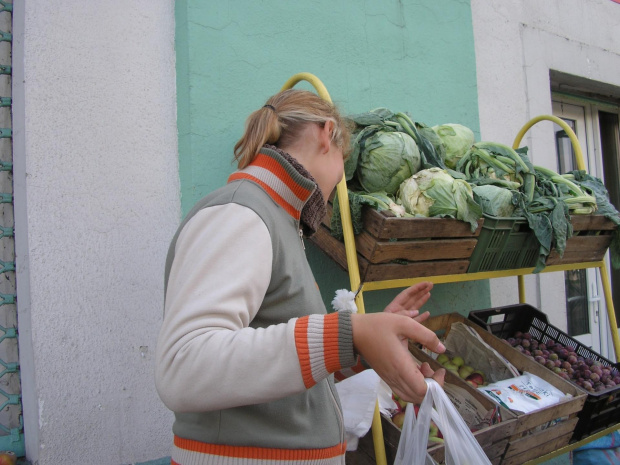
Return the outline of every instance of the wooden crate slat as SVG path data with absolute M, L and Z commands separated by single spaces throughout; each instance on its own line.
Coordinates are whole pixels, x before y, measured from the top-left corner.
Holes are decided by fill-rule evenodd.
M 578 418 L 574 417 L 560 422 L 550 427 L 524 436 L 518 439 L 511 440 L 506 450 L 504 457 L 508 458 L 533 449 L 537 449 L 531 459 L 545 454 L 551 450 L 541 450 L 541 445 L 544 449 L 545 443 L 555 439 L 564 438 L 568 435 L 567 444 L 570 439 L 570 434 L 575 428 Z
M 571 215 L 571 223 L 573 227 L 573 231 L 595 230 L 612 231 L 616 229 L 616 226 L 613 222 L 602 215 Z
M 574 236 L 568 239 L 566 247 L 562 258 L 555 249 L 551 251 L 546 261 L 546 265 L 554 265 L 568 263 L 578 263 L 602 260 L 612 240 L 612 235 L 601 235 L 597 236 Z
M 364 281 L 369 282 L 417 277 L 427 277 L 441 275 L 465 273 L 469 266 L 469 260 L 442 260 L 434 261 L 416 262 L 405 264 L 369 264 L 365 270 Z M 362 267 L 362 260 L 360 260 L 360 270 Z
M 473 252 L 477 242 L 475 238 L 469 239 L 454 239 L 420 240 L 378 241 L 374 240 L 369 234 L 363 232 L 356 237 L 356 246 L 359 253 L 360 253 L 372 263 L 383 263 L 399 259 L 403 259 L 411 261 L 421 261 L 451 259 L 469 258 Z
M 550 440 L 536 447 L 530 448 L 519 454 L 508 457 L 504 457 L 501 462 L 502 465 L 521 465 L 528 461 L 542 456 L 555 451 L 569 444 L 571 438 L 571 434 L 570 432 L 562 436 Z M 544 434 L 544 431 L 540 432 Z
M 449 218 L 398 218 L 384 211 L 379 212 L 371 208 L 364 208 L 363 219 L 364 229 L 368 231 L 375 238 L 384 240 L 395 239 L 442 237 L 477 237 L 480 233 L 484 219 L 480 219 L 477 230 L 473 233 L 469 224 L 460 220 Z

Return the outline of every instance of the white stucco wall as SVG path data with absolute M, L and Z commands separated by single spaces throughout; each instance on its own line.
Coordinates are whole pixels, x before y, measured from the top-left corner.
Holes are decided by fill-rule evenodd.
M 511 145 L 522 126 L 535 116 L 552 113 L 549 70 L 555 70 L 620 87 L 620 5 L 610 0 L 514 0 L 498 2 L 483 0 L 471 0 L 475 40 L 481 137 Z M 566 324 L 564 301 L 564 273 L 550 273 L 526 277 L 527 301 L 550 315 L 552 322 L 561 327 Z M 551 122 L 540 122 L 528 131 L 521 145 L 528 145 L 534 163 L 556 169 L 554 140 Z M 493 305 L 506 305 L 518 303 L 517 278 L 493 279 L 491 283 Z
M 13 58 L 15 193 L 18 304 L 25 430 L 28 458 L 39 465 L 116 465 L 150 460 L 170 455 L 172 416 L 158 400 L 153 381 L 153 353 L 163 309 L 163 270 L 167 246 L 180 218 L 177 152 L 173 0 L 104 1 L 64 0 L 57 2 L 15 1 Z

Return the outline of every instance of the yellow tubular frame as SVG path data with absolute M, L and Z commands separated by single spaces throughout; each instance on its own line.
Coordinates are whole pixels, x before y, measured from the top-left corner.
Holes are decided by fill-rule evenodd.
M 364 290 L 375 290 L 405 287 L 424 281 L 430 281 L 436 284 L 441 283 L 463 282 L 502 277 L 518 276 L 519 302 L 524 303 L 526 299 L 524 281 L 524 276 L 533 272 L 534 268 L 435 276 L 416 278 L 410 278 L 361 283 L 355 243 L 352 225 L 346 180 L 344 176 L 337 186 L 338 199 L 341 213 L 344 240 L 351 290 L 358 291 L 356 302 L 359 313 L 365 313 L 363 294 Z M 596 268 L 600 270 L 607 307 L 607 311 L 617 360 L 620 361 L 620 343 L 607 270 L 604 261 L 586 263 L 548 266 L 542 272 L 555 272 L 575 269 Z M 582 151 L 574 131 L 562 119 L 549 115 L 542 115 L 532 119 L 524 125 L 515 138 L 512 148 L 517 149 L 525 133 L 535 124 L 545 119 L 554 122 L 565 130 L 573 145 L 578 169 L 586 170 Z M 372 432 L 375 455 L 377 465 L 387 465 L 380 411 L 376 403 L 372 424 Z M 307 81 L 314 87 L 320 97 L 331 103 L 331 98 L 322 82 L 315 76 L 309 73 L 298 73 L 291 77 L 283 86 L 281 90 L 288 90 L 301 81 Z M 538 461 L 559 455 L 600 437 L 600 433 L 547 455 L 529 462 L 527 464 L 542 463 Z M 619 428 L 615 426 L 604 431 L 608 434 Z
M 360 287 L 361 282 L 357 257 L 357 253 L 354 239 L 346 179 L 344 173 L 342 179 L 337 186 L 337 191 L 342 223 L 346 256 L 349 273 L 350 283 L 350 289 L 354 292 L 359 289 L 356 299 L 356 303 L 359 313 L 365 313 L 363 297 L 363 291 Z M 375 408 L 372 423 L 372 432 L 374 448 L 377 465 L 387 465 L 387 462 L 379 406 L 377 401 Z M 282 91 L 289 89 L 301 81 L 308 81 L 316 90 L 318 95 L 325 100 L 332 103 L 331 97 L 322 82 L 315 76 L 309 73 L 304 72 L 293 75 L 283 86 Z
M 541 121 L 548 120 L 557 124 L 565 130 L 572 144 L 577 165 L 577 169 L 587 171 L 581 147 L 576 135 L 570 126 L 564 120 L 552 115 L 541 115 L 532 119 L 527 123 L 523 127 L 518 133 L 513 143 L 513 149 L 518 149 L 522 139 L 526 132 L 535 124 Z M 609 277 L 605 262 L 601 261 L 599 268 L 606 304 L 608 319 L 617 362 L 620 361 L 620 341 L 609 279 Z M 524 275 L 518 276 L 519 284 L 519 298 L 521 303 L 525 303 L 525 298 Z

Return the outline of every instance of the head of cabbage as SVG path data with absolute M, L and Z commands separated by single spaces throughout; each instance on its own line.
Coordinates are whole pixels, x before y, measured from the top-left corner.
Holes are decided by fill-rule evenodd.
M 421 158 L 419 150 L 413 138 L 405 133 L 394 131 L 378 131 L 366 140 L 360 153 L 357 169 L 357 178 L 362 188 L 367 192 L 385 192 L 389 194 L 395 194 L 402 182 L 420 169 L 421 165 Z
M 475 136 L 472 130 L 465 126 L 453 123 L 448 123 L 432 127 L 443 143 L 445 147 L 445 164 L 448 168 L 455 169 L 457 163 L 471 147 L 475 141 Z
M 418 216 L 433 217 L 449 217 L 458 219 L 469 223 L 473 232 L 478 228 L 478 221 L 482 215 L 482 208 L 474 201 L 472 187 L 467 181 L 453 178 L 447 171 L 439 168 L 431 168 L 420 171 L 409 178 L 402 183 L 399 190 L 399 198 L 400 202 L 408 213 Z
M 490 184 L 473 187 L 474 198 L 481 206 L 484 213 L 491 216 L 498 217 L 510 217 L 514 214 L 516 200 L 513 191 L 502 187 Z

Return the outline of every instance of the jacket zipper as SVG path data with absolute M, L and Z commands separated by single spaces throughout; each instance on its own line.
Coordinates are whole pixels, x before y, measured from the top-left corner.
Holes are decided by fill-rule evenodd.
M 340 439 L 341 444 L 345 444 L 345 435 L 344 420 L 342 412 L 340 409 L 333 390 L 334 388 L 332 383 L 328 383 L 329 390 L 337 413 L 339 424 L 340 433 L 341 441 Z
M 303 231 L 300 227 L 299 229 L 299 235 L 303 250 L 305 250 L 305 244 L 303 240 Z

